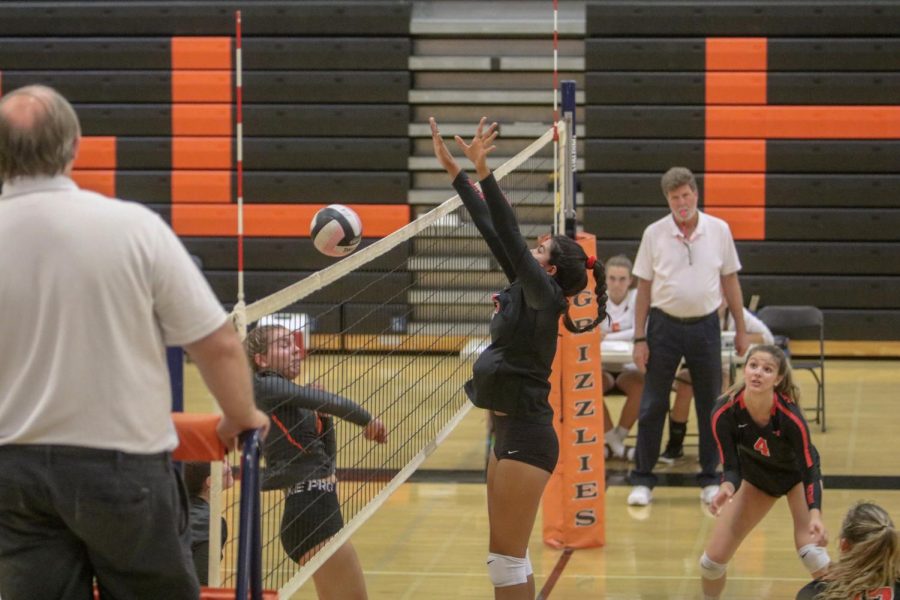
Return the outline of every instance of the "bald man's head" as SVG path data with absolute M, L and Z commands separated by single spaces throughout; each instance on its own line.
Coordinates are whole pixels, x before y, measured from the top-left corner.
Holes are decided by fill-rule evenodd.
M 45 86 L 34 85 L 17 89 L 0 99 L 0 180 L 9 181 L 18 177 L 51 176 L 64 173 L 74 159 L 81 132 L 77 116 L 69 102 L 53 89 Z

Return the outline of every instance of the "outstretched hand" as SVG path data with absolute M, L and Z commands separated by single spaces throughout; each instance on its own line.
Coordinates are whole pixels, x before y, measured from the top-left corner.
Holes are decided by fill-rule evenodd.
M 498 125 L 495 121 L 485 131 L 486 117 L 482 117 L 476 129 L 476 133 L 468 145 L 459 135 L 455 136 L 455 140 L 457 144 L 466 156 L 474 165 L 478 174 L 479 179 L 483 179 L 489 175 L 490 171 L 487 166 L 487 156 L 497 148 L 493 144 L 498 134 Z
M 431 129 L 434 153 L 438 161 L 447 172 L 453 181 L 461 170 L 458 164 L 449 151 L 444 142 L 439 131 L 438 126 L 434 117 L 430 117 L 429 122 Z

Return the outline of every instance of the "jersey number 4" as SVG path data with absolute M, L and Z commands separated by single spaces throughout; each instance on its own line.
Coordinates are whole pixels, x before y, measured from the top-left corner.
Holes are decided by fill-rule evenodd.
M 753 448 L 761 454 L 766 457 L 770 457 L 770 451 L 766 441 L 763 437 L 759 437 L 757 441 L 754 443 Z

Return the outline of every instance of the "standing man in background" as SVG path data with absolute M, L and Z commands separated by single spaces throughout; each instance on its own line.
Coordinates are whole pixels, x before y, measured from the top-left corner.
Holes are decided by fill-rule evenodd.
M 735 350 L 740 356 L 745 353 L 748 345 L 743 313 L 743 298 L 737 274 L 741 267 L 728 223 L 698 211 L 698 190 L 693 174 L 684 167 L 673 167 L 663 175 L 661 183 L 671 214 L 645 228 L 633 271 L 638 280 L 635 313 L 634 362 L 645 375 L 645 383 L 641 399 L 635 465 L 629 476 L 633 488 L 628 497 L 628 505 L 643 506 L 650 504 L 657 478 L 652 471 L 659 457 L 663 430 L 669 406 L 669 396 L 676 370 L 682 358 L 686 360 L 694 387 L 696 412 L 698 416 L 701 500 L 708 504 L 718 491 L 717 452 L 710 425 L 711 411 L 721 390 L 721 334 L 717 310 L 724 296 L 735 322 Z
M 80 125 L 71 104 L 49 87 L 28 85 L 0 99 L 0 299 L 0 336 L 7 350 L 0 364 L 0 596 L 5 600 L 89 599 L 95 576 L 102 597 L 196 599 L 200 593 L 191 557 L 188 501 L 169 455 L 178 443 L 170 415 L 171 398 L 164 346 L 185 346 L 224 413 L 217 433 L 228 447 L 242 430 L 268 427 L 268 418 L 254 406 L 248 365 L 240 341 L 215 296 L 174 233 L 159 217 L 139 204 L 117 201 L 79 189 L 70 177 L 80 140 Z

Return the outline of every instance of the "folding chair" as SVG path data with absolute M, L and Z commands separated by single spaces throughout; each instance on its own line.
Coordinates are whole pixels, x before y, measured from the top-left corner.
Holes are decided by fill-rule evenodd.
M 819 424 L 822 432 L 826 432 L 825 405 L 825 364 L 824 341 L 824 318 L 821 310 L 813 306 L 766 306 L 756 314 L 769 328 L 776 337 L 776 342 L 790 355 L 789 343 L 791 339 L 802 340 L 819 340 L 818 357 L 801 360 L 790 360 L 793 371 L 804 370 L 809 371 L 813 376 L 817 385 L 815 412 L 815 422 Z

